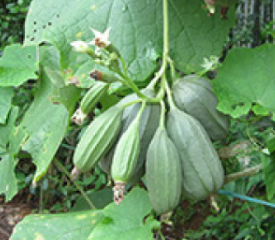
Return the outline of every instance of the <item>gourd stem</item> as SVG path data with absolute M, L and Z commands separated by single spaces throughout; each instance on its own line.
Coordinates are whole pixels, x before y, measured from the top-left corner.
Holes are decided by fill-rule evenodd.
M 146 105 L 146 101 L 142 101 L 142 105 L 140 111 L 139 110 L 138 114 L 136 118 L 138 122 L 139 121 L 141 117 L 143 112 L 145 109 Z
M 95 205 L 93 203 L 89 198 L 81 186 L 75 181 L 74 182 L 71 176 L 65 167 L 55 158 L 54 161 L 55 165 L 61 170 L 62 170 L 75 186 L 87 202 L 91 208 L 92 209 L 96 209 Z
M 177 77 L 176 76 L 176 72 L 173 60 L 169 57 L 168 58 L 169 65 L 170 67 L 170 72 L 172 73 L 170 73 L 172 80 L 173 83 L 175 81 Z
M 137 99 L 137 100 L 127 103 L 126 103 L 123 105 L 122 106 L 123 110 L 124 109 L 136 103 L 139 103 L 143 101 L 142 99 Z
M 264 165 L 261 164 L 257 165 L 253 167 L 247 169 L 241 172 L 239 172 L 227 175 L 225 179 L 225 184 L 229 183 L 230 182 L 235 181 L 243 177 L 245 177 L 252 176 L 256 174 L 261 170 L 262 170 L 263 166 Z
M 161 110 L 160 123 L 159 122 L 160 127 L 164 129 L 165 127 L 165 114 L 166 110 L 165 105 L 163 99 L 160 103 L 161 107 Z
M 167 81 L 165 81 L 165 86 L 168 99 L 169 104 L 171 109 L 172 110 L 177 108 L 174 102 L 170 88 Z

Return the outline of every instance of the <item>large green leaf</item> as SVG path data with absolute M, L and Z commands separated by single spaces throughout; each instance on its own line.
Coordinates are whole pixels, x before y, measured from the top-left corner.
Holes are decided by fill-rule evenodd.
M 104 217 L 102 213 L 98 211 L 93 211 L 89 211 L 77 212 L 73 213 L 59 214 L 33 215 L 27 216 L 21 223 L 16 226 L 10 239 L 13 240 L 77 240 L 86 240 L 90 233 Z
M 144 240 L 152 240 L 153 236 L 152 229 L 159 228 L 159 223 L 152 219 L 147 219 L 145 223 L 143 221 L 144 217 L 150 213 L 152 209 L 147 193 L 144 189 L 136 188 L 129 193 L 119 206 L 118 206 L 113 203 L 109 205 L 105 208 L 103 212 L 106 217 L 103 221 L 99 223 L 88 238 L 87 240 L 118 240 L 130 240 L 128 239 L 137 240 L 141 239 Z
M 14 128 L 15 121 L 17 117 L 18 113 L 18 107 L 13 107 L 11 111 L 10 112 L 8 120 L 6 124 L 4 125 L 0 124 L 0 146 L 5 147 L 6 147 L 6 145 L 9 141 L 11 137 L 12 132 L 15 127 Z
M 21 123 L 12 135 L 9 152 L 16 154 L 21 148 L 31 154 L 37 167 L 33 182 L 36 182 L 45 175 L 52 160 L 61 143 L 66 132 L 69 118 L 69 111 L 71 112 L 75 105 L 75 104 L 79 97 L 79 89 L 73 86 L 65 86 L 61 77 L 58 79 L 54 77 L 61 76 L 60 71 L 60 67 L 58 73 L 58 57 L 55 56 L 56 52 L 53 48 L 44 48 L 41 55 L 41 60 L 40 77 L 38 81 L 38 90 L 31 106 L 26 113 Z M 45 53 L 47 57 L 43 57 Z
M 14 94 L 13 90 L 12 88 L 4 87 L 0 87 L 0 120 L 0 124 L 5 124 L 9 111 L 10 111 L 12 98 Z
M 18 189 L 17 188 L 17 180 L 14 171 L 15 165 L 16 167 L 16 162 L 12 155 L 10 154 L 5 154 L 0 161 L 0 194 L 5 194 L 6 198 L 5 197 L 6 202 L 10 201 L 17 193 Z
M 27 112 L 20 126 L 22 128 L 26 131 L 29 136 L 27 140 L 23 143 L 23 149 L 31 154 L 34 159 L 34 162 L 37 168 L 34 179 L 35 182 L 39 180 L 43 176 L 44 176 L 65 134 L 66 133 L 69 115 L 67 109 L 61 104 L 53 104 L 50 100 L 51 93 L 53 88 L 53 86 L 51 82 L 42 72 L 41 77 L 40 87 L 35 99 L 30 108 Z
M 30 79 L 35 79 L 38 77 L 35 73 L 38 68 L 38 65 L 36 53 L 36 47 L 32 46 L 24 47 L 18 44 L 15 44 L 10 46 L 6 47 L 3 55 L 0 59 L 0 86 L 18 86 L 22 84 L 26 81 Z
M 157 66 L 156 60 L 162 53 L 163 32 L 162 29 L 162 0 L 123 0 L 125 1 L 117 0 L 112 1 L 108 0 L 96 1 L 98 0 L 68 1 L 66 0 L 45 2 L 41 0 L 34 0 L 31 6 L 30 11 L 26 23 L 26 32 L 25 45 L 36 44 L 46 40 L 52 43 L 57 47 L 61 54 L 61 65 L 66 71 L 70 70 L 72 75 L 70 78 L 75 77 L 80 81 L 87 77 L 88 72 L 94 66 L 89 58 L 82 54 L 73 53 L 70 46 L 70 42 L 80 39 L 82 40 L 91 41 L 93 37 L 90 27 L 103 32 L 107 27 L 111 27 L 111 32 L 110 39 L 113 44 L 118 47 L 126 61 L 131 75 L 135 80 L 142 81 L 150 76 Z M 228 33 L 234 22 L 233 12 L 229 15 L 229 20 L 222 20 L 217 13 L 214 17 L 209 17 L 203 8 L 202 0 L 193 0 L 191 4 L 189 0 L 170 0 L 170 23 L 171 54 L 178 68 L 186 73 L 199 70 L 203 62 L 203 58 L 212 55 L 217 55 L 221 53 L 223 45 Z
M 92 190 L 91 192 L 87 192 L 87 195 L 89 198 L 93 203 L 97 210 L 98 209 L 103 209 L 106 205 L 110 204 L 113 200 L 113 192 L 111 188 L 104 188 L 104 189 L 97 191 Z M 75 205 L 74 206 L 71 211 L 80 211 L 90 209 L 90 207 L 86 200 L 83 196 L 80 196 L 76 201 Z
M 246 114 L 252 109 L 256 114 L 265 115 L 270 111 L 275 113 L 275 70 L 274 66 L 275 58 L 275 46 L 267 44 L 254 49 L 240 48 L 236 48 L 231 51 L 220 69 L 219 68 L 217 77 L 214 81 L 214 90 L 219 100 L 218 108 L 223 112 L 231 115 L 234 117 L 238 117 Z

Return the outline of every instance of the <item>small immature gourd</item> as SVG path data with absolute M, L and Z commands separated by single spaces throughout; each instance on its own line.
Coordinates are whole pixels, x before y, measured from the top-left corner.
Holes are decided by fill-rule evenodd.
M 76 148 L 73 159 L 74 164 L 81 172 L 86 172 L 92 169 L 110 148 L 114 142 L 120 131 L 121 125 L 121 120 L 123 112 L 123 107 L 115 105 L 102 114 L 93 121 L 88 127 L 81 138 Z
M 89 113 L 94 109 L 96 105 L 100 100 L 106 93 L 108 89 L 109 86 L 110 85 L 102 82 L 96 82 L 89 90 L 84 96 L 80 103 L 80 107 L 76 111 L 72 117 L 72 120 L 79 125 L 81 125 L 83 121 L 86 117 L 88 113 Z
M 191 116 L 176 108 L 172 108 L 168 114 L 167 123 L 167 128 L 168 134 L 176 146 L 177 149 L 180 156 L 182 171 L 182 175 L 183 197 L 195 200 L 201 200 L 207 198 L 211 193 L 215 193 L 223 186 L 224 180 L 224 171 L 222 165 L 207 133 L 198 121 Z
M 139 127 L 140 145 L 140 151 L 135 169 L 132 178 L 137 178 L 143 175 L 142 172 L 144 173 L 144 164 L 148 147 L 154 134 L 156 130 L 158 125 L 160 112 L 160 108 L 158 104 L 147 104 L 142 114 Z M 128 128 L 133 121 L 136 117 L 141 108 L 141 103 L 135 103 L 124 110 L 122 118 L 122 126 L 120 134 L 118 137 L 117 142 L 119 139 Z M 113 158 L 114 153 L 117 143 L 113 146 L 99 163 L 99 165 L 104 172 L 110 174 L 110 170 Z M 137 94 L 131 94 L 121 100 L 119 104 L 126 104 L 138 99 Z M 155 94 L 153 90 L 149 89 L 142 90 L 143 94 L 153 97 Z
M 113 179 L 116 184 L 118 182 L 123 183 L 127 183 L 130 179 L 133 174 L 135 168 L 137 163 L 137 160 L 140 149 L 139 125 L 140 121 L 140 116 L 137 116 L 135 120 L 131 124 L 128 129 L 127 129 L 119 140 L 116 146 L 113 158 L 111 169 L 111 174 Z
M 211 83 L 207 79 L 200 77 L 196 75 L 190 75 L 183 78 L 176 80 L 172 88 L 173 97 L 175 102 L 177 106 L 180 110 L 184 111 L 197 119 L 202 125 L 205 129 L 212 140 L 219 140 L 225 138 L 230 124 L 230 120 L 228 116 L 218 111 L 217 108 L 218 101 L 213 91 Z

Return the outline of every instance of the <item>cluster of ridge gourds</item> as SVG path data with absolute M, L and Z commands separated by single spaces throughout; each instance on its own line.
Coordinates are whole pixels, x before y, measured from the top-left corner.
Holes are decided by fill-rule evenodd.
M 101 169 L 111 176 L 115 184 L 114 189 L 114 200 L 118 205 L 122 200 L 126 185 L 131 186 L 144 176 L 144 182 L 147 188 L 151 202 L 157 214 L 162 214 L 170 211 L 176 207 L 183 198 L 195 200 L 201 200 L 218 191 L 224 183 L 224 170 L 211 141 L 225 138 L 229 125 L 229 118 L 216 110 L 217 100 L 213 92 L 211 84 L 207 79 L 194 75 L 190 75 L 176 80 L 171 87 L 173 100 L 166 114 L 165 104 L 151 104 L 140 101 L 136 94 L 128 95 L 115 105 L 107 110 L 93 121 L 89 125 L 77 146 L 73 160 L 77 171 L 85 172 L 90 171 L 98 162 Z M 79 111 L 84 115 L 91 110 L 107 90 L 106 83 L 97 83 L 82 100 Z M 154 89 L 144 88 L 141 93 L 151 97 L 155 96 Z M 97 84 L 101 84 L 100 91 Z

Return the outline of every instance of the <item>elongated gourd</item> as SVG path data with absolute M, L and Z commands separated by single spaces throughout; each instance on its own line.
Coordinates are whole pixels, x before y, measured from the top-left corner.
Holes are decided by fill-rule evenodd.
M 92 111 L 100 100 L 106 93 L 108 89 L 109 85 L 109 84 L 104 83 L 100 82 L 96 82 L 89 90 L 84 96 L 80 103 L 80 107 L 76 111 L 72 117 L 72 121 L 73 121 L 79 125 L 81 125 L 83 121 L 86 117 L 88 113 Z
M 132 176 L 137 163 L 137 160 L 140 149 L 139 125 L 140 121 L 140 117 L 137 117 L 131 124 L 119 140 L 114 153 L 113 160 L 111 168 L 111 174 L 113 179 L 115 183 L 127 183 Z
M 211 83 L 207 79 L 200 77 L 199 79 L 197 75 L 190 75 L 183 78 L 177 79 L 173 85 L 172 91 L 174 100 L 178 108 L 196 118 L 202 125 L 205 129 L 212 140 L 219 140 L 225 138 L 227 134 L 229 128 L 230 122 L 229 116 L 225 115 L 217 110 L 217 106 L 218 102 L 216 97 L 213 91 Z
M 157 214 L 161 214 L 166 213 L 172 210 L 179 204 L 181 193 L 181 187 L 182 179 L 180 161 L 179 155 L 175 146 L 168 136 L 165 128 L 159 127 L 156 132 L 150 144 L 147 152 L 146 167 L 146 173 L 145 177 L 148 190 L 149 197 L 153 207 Z
M 148 147 L 155 132 L 157 128 L 159 120 L 160 112 L 160 108 L 158 104 L 147 104 L 142 114 L 139 128 L 140 142 L 140 152 L 138 158 L 136 167 L 133 174 L 133 179 L 143 175 L 142 172 L 144 172 L 144 164 Z M 124 109 L 122 120 L 122 126 L 121 130 L 120 135 L 117 140 L 118 143 L 119 139 L 133 121 L 139 112 L 141 107 L 141 103 L 136 103 Z M 98 164 L 105 173 L 110 174 L 110 170 L 115 148 L 117 144 L 116 143 L 104 157 Z M 138 99 L 137 94 L 131 94 L 121 100 L 119 103 L 123 105 Z M 142 90 L 143 94 L 153 97 L 155 94 L 153 90 L 149 89 Z
M 114 142 L 120 131 L 121 125 L 121 120 L 123 112 L 123 108 L 119 106 L 115 105 L 102 114 L 98 117 L 92 122 L 84 133 L 79 142 L 77 146 L 74 154 L 73 161 L 76 167 L 82 172 L 86 172 L 92 169 L 110 148 Z
M 183 188 L 183 196 L 190 199 L 197 200 L 201 200 L 207 198 L 209 194 L 217 192 L 222 186 L 224 182 L 224 171 L 222 165 L 207 133 L 198 121 L 191 116 L 176 108 L 172 108 L 168 115 L 167 122 L 167 130 L 168 134 L 174 143 L 180 155 L 182 170 L 183 182 L 182 180 Z

